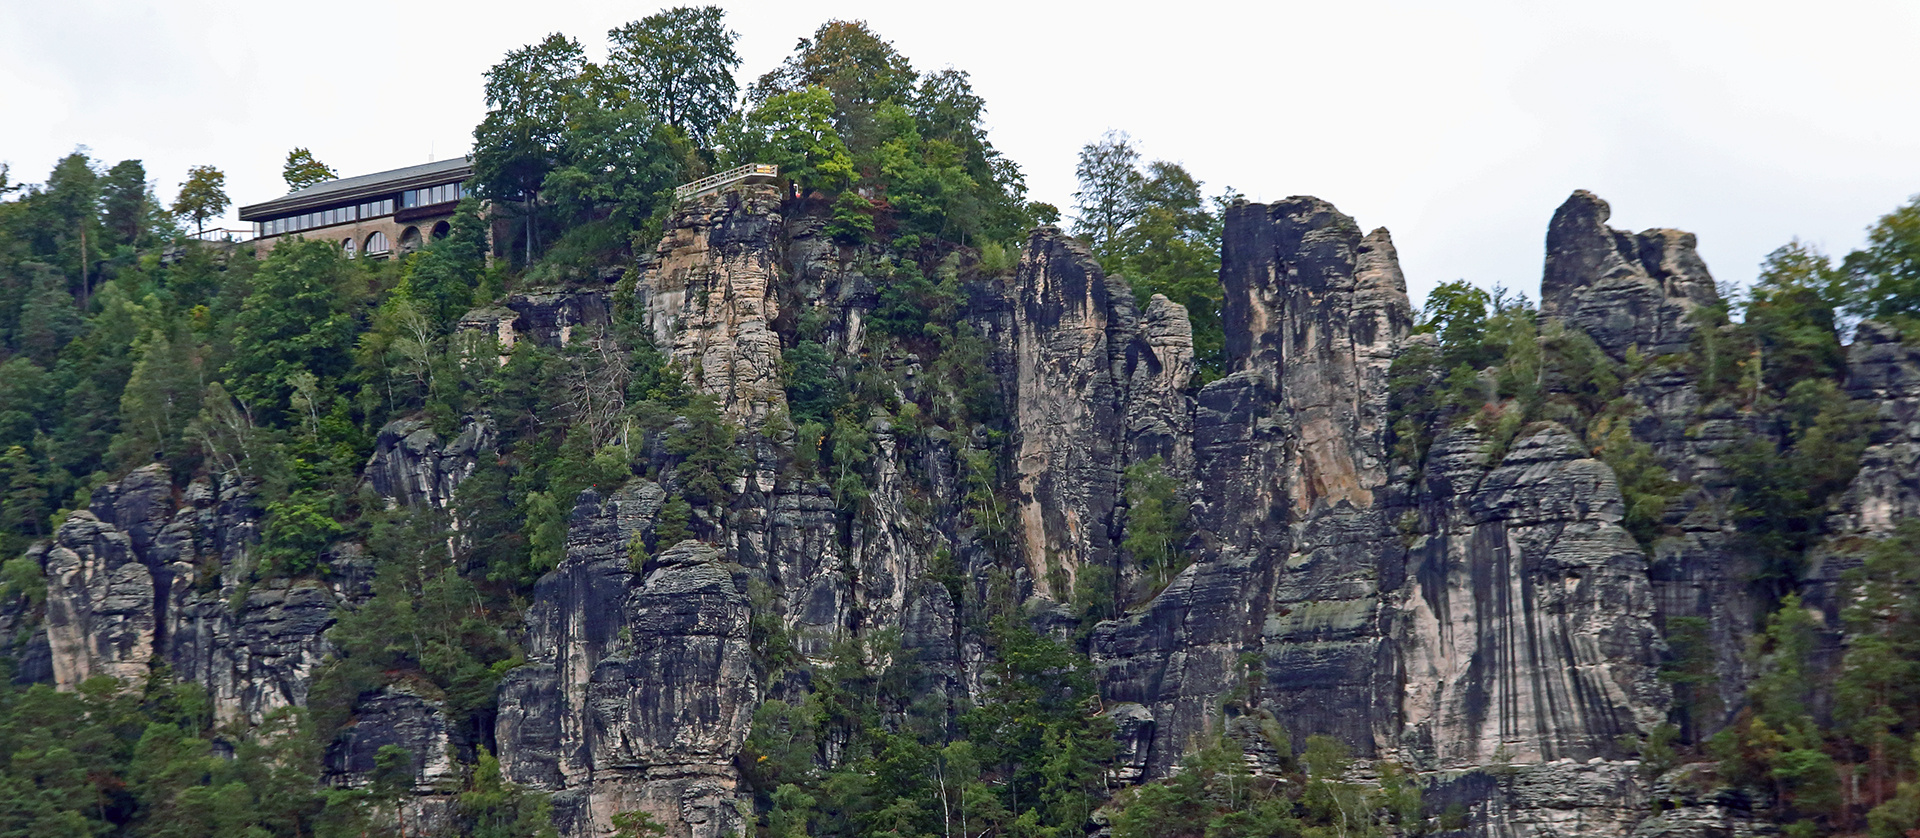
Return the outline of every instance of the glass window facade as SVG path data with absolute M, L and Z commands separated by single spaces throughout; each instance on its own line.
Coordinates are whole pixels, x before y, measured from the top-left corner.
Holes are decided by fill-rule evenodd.
M 256 222 L 256 236 L 274 236 L 291 234 L 311 229 L 392 215 L 396 209 L 402 209 L 453 203 L 472 195 L 463 183 L 455 182 L 417 189 L 406 190 L 393 197 Z M 370 246 L 366 252 L 374 252 Z
M 256 235 L 269 236 L 289 234 L 320 227 L 347 223 L 393 214 L 396 198 L 379 200 L 300 214 L 256 223 Z
M 409 208 L 455 202 L 471 195 L 470 191 L 465 188 L 464 184 L 455 182 L 405 191 L 401 194 L 400 208 Z

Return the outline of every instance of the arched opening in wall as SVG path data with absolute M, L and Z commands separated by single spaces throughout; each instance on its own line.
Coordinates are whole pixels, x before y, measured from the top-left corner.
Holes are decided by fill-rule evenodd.
M 417 227 L 409 226 L 402 232 L 400 240 L 400 250 L 403 254 L 415 252 L 420 249 L 422 242 L 421 233 Z
M 450 225 L 448 221 L 442 220 L 433 226 L 431 232 L 431 241 L 438 241 L 447 237 L 450 233 Z
M 346 238 L 341 243 L 342 251 L 347 258 L 352 258 L 356 256 L 357 246 L 356 241 L 352 238 Z
M 365 254 L 370 256 L 385 255 L 390 251 L 390 242 L 385 233 L 380 231 L 376 231 L 367 237 L 364 250 Z

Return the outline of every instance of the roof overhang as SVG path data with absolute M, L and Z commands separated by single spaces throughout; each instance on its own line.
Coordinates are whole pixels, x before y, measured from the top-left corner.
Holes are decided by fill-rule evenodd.
M 317 187 L 265 202 L 241 207 L 238 215 L 242 221 L 262 220 L 317 209 L 358 202 L 369 198 L 384 197 L 403 190 L 436 185 L 451 181 L 464 180 L 471 176 L 473 169 L 469 163 L 422 173 L 411 173 L 407 170 L 397 170 L 398 177 L 387 179 L 375 179 L 339 189 L 327 190 Z

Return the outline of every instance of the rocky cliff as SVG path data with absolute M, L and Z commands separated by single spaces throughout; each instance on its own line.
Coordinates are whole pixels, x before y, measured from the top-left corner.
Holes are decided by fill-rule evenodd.
M 409 748 L 423 799 L 454 775 L 450 755 L 488 745 L 509 780 L 551 793 L 563 835 L 607 835 L 615 813 L 645 810 L 676 836 L 716 837 L 751 830 L 754 803 L 739 758 L 762 702 L 803 696 L 838 648 L 916 661 L 929 695 L 958 706 L 981 695 L 985 651 L 968 624 L 989 597 L 1009 597 L 1040 631 L 1083 645 L 1123 745 L 1113 776 L 1129 783 L 1167 777 L 1196 743 L 1224 733 L 1262 767 L 1317 733 L 1419 772 L 1434 810 L 1457 803 L 1474 837 L 1726 833 L 1740 814 L 1704 797 L 1656 815 L 1652 801 L 1685 797 L 1642 772 L 1637 745 L 1668 719 L 1675 698 L 1660 676 L 1666 620 L 1697 617 L 1708 627 L 1724 717 L 1739 705 L 1756 606 L 1733 531 L 1719 450 L 1759 429 L 1676 361 L 1707 328 L 1698 312 L 1721 302 L 1689 233 L 1612 230 L 1604 201 L 1576 191 L 1548 225 L 1540 311 L 1546 329 L 1581 334 L 1630 374 L 1611 411 L 1686 490 L 1665 508 L 1658 537 L 1644 544 L 1628 531 L 1621 481 L 1569 417 L 1535 416 L 1500 398 L 1439 422 L 1419 463 L 1394 455 L 1392 367 L 1419 338 L 1392 240 L 1311 196 L 1236 205 L 1225 212 L 1221 276 L 1228 371 L 1197 388 L 1187 310 L 1157 295 L 1141 307 L 1125 278 L 1106 274 L 1084 245 L 1054 227 L 1035 230 L 1007 275 L 967 274 L 957 319 L 986 342 L 987 387 L 1005 424 L 932 428 L 915 401 L 932 376 L 911 344 L 877 351 L 868 331 L 885 275 L 766 185 L 723 190 L 679 207 L 657 249 L 619 290 L 516 298 L 462 322 L 501 343 L 568 344 L 630 303 L 673 369 L 736 424 L 741 467 L 726 507 L 695 510 L 694 539 L 660 544 L 664 507 L 689 475 L 665 452 L 624 485 L 574 498 L 561 561 L 532 589 L 519 664 L 502 679 L 488 742 L 463 741 L 434 699 L 395 686 L 365 695 L 328 760 L 338 784 L 362 783 L 383 743 Z M 241 479 L 176 481 L 152 465 L 99 489 L 32 553 L 48 579 L 45 620 L 18 654 L 63 690 L 100 675 L 134 686 L 160 667 L 206 687 L 223 719 L 258 722 L 277 707 L 304 705 L 335 612 L 365 595 L 346 552 L 323 582 L 248 583 L 260 513 Z M 1847 393 L 1874 412 L 1872 447 L 1834 515 L 1836 532 L 1871 537 L 1920 512 L 1920 354 L 1871 322 L 1852 343 Z M 814 445 L 791 424 L 783 364 L 805 318 L 808 334 L 891 405 L 856 428 L 870 451 L 857 495 L 798 464 Z M 451 442 L 410 419 L 381 430 L 364 476 L 388 508 L 446 508 L 495 444 L 487 423 L 470 420 Z M 1157 459 L 1192 512 L 1183 567 L 1160 587 L 1127 552 L 1127 468 Z M 1112 577 L 1120 612 L 1073 637 L 1085 589 Z M 777 666 L 763 643 L 775 632 L 790 646 Z M 995 522 L 979 494 L 1005 499 L 1006 522 Z

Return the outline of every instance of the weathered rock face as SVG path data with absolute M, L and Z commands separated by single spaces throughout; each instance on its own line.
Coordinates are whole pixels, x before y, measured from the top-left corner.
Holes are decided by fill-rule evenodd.
M 154 643 L 159 620 L 153 574 L 136 558 L 128 535 L 88 512 L 77 511 L 60 527 L 53 544 L 42 559 L 48 586 L 47 624 L 56 687 L 67 690 L 96 675 L 108 675 L 132 685 L 143 679 L 155 652 Z
M 1683 366 L 1668 363 L 1629 382 L 1627 423 L 1689 491 L 1669 508 L 1669 535 L 1645 550 L 1623 527 L 1619 481 L 1565 425 L 1534 422 L 1508 440 L 1468 423 L 1441 428 L 1423 464 L 1391 461 L 1388 368 L 1409 340 L 1412 314 L 1392 240 L 1311 197 L 1227 211 L 1222 273 L 1229 375 L 1195 390 L 1192 332 L 1184 308 L 1156 295 L 1141 309 L 1123 278 L 1105 276 L 1087 249 L 1055 228 L 1033 232 L 1013 275 L 967 282 L 963 324 L 983 338 L 1009 433 L 1000 493 L 1012 506 L 1013 591 L 1043 628 L 1060 629 L 1082 574 L 1105 569 L 1145 601 L 1092 629 L 1088 646 L 1123 749 L 1115 770 L 1123 783 L 1166 777 L 1192 743 L 1217 734 L 1239 744 L 1255 772 L 1274 774 L 1284 755 L 1268 731 L 1335 735 L 1359 754 L 1393 759 L 1423 773 L 1431 806 L 1464 805 L 1473 837 L 1740 834 L 1748 802 L 1644 778 L 1621 744 L 1665 721 L 1671 698 L 1658 676 L 1662 619 L 1706 618 L 1729 711 L 1740 697 L 1753 610 L 1716 451 L 1757 428 L 1730 405 L 1709 403 Z M 644 809 L 680 838 L 746 833 L 753 813 L 735 761 L 762 700 L 796 698 L 839 643 L 885 635 L 913 656 L 927 698 L 962 701 L 978 690 L 984 650 L 968 625 L 1000 561 L 963 505 L 991 428 L 927 428 L 903 407 L 928 383 L 919 356 L 865 337 L 884 279 L 862 275 L 863 252 L 825 236 L 818 218 L 785 219 L 779 189 L 747 185 L 683 204 L 632 290 L 655 340 L 692 384 L 747 429 L 739 447 L 749 464 L 727 509 L 697 509 L 701 541 L 655 545 L 654 523 L 679 474 L 658 451 L 655 478 L 578 499 L 562 564 L 538 582 L 526 620 L 525 661 L 501 682 L 492 743 L 508 779 L 551 792 L 563 835 L 605 835 L 614 813 Z M 43 670 L 64 689 L 100 673 L 134 683 L 158 664 L 209 688 L 222 719 L 258 722 L 277 707 L 303 704 L 335 607 L 364 589 L 365 579 L 336 572 L 336 586 L 265 584 L 246 589 L 257 512 L 241 485 L 177 487 L 152 466 L 103 488 L 34 553 L 48 573 Z M 1685 350 L 1715 290 L 1686 233 L 1612 231 L 1605 202 L 1580 191 L 1558 210 L 1549 232 L 1542 312 L 1619 359 Z M 1837 515 L 1842 533 L 1873 536 L 1920 512 L 1920 352 L 1868 323 L 1852 347 L 1850 392 L 1879 411 L 1872 449 Z M 810 341 L 902 398 L 899 415 L 875 414 L 863 429 L 872 447 L 856 512 L 794 457 L 796 428 L 767 420 L 784 409 L 781 338 Z M 386 744 L 413 754 L 420 812 L 445 819 L 458 753 L 486 735 L 449 726 L 440 704 L 400 683 L 365 697 L 327 759 L 332 783 L 361 784 Z M 383 428 L 365 478 L 391 506 L 446 507 L 493 443 L 483 423 L 446 442 L 416 421 Z M 1191 564 L 1156 592 L 1126 551 L 1126 468 L 1158 457 L 1192 503 Z M 462 324 L 501 340 L 563 345 L 609 323 L 613 290 L 518 295 Z M 776 679 L 755 658 L 753 625 L 782 627 L 798 664 Z M 1653 801 L 1683 800 L 1683 807 L 1654 815 Z M 21 616 L 4 611 L 0 632 L 11 635 Z
M 1154 722 L 1148 774 L 1161 776 L 1177 762 L 1185 743 L 1202 733 L 1219 698 L 1250 680 L 1255 711 L 1283 719 L 1297 740 L 1313 733 L 1333 733 L 1366 754 L 1376 751 L 1376 727 L 1390 728 L 1392 668 L 1385 643 L 1383 570 L 1392 588 L 1398 554 L 1376 494 L 1387 482 L 1384 441 L 1387 366 L 1412 317 L 1390 241 L 1383 230 L 1364 236 L 1353 221 L 1317 199 L 1298 198 L 1270 206 L 1251 204 L 1229 209 L 1222 270 L 1231 374 L 1201 390 L 1193 422 L 1200 559 L 1141 611 L 1097 628 L 1092 647 L 1109 698 L 1144 705 Z M 1250 653 L 1260 664 L 1251 670 L 1241 662 Z
M 52 542 L 35 549 L 48 579 L 46 629 L 54 684 L 66 690 L 97 674 L 112 676 L 131 687 L 142 683 L 153 666 L 167 665 L 175 678 L 205 686 L 218 720 L 258 724 L 276 708 L 304 705 L 313 670 L 332 650 L 323 633 L 332 624 L 336 597 L 320 584 L 279 582 L 239 591 L 246 574 L 257 515 L 247 491 L 235 484 L 217 495 L 205 482 L 195 482 L 177 499 L 167 470 L 152 464 L 96 491 L 90 510 L 72 512 Z
M 744 575 L 728 566 L 711 546 L 691 541 L 663 549 L 636 568 L 626 545 L 652 524 L 665 495 L 658 486 L 638 480 L 603 501 L 589 491 L 575 510 L 564 563 L 540 582 L 529 618 L 528 664 L 512 672 L 501 687 L 496 734 L 507 778 L 555 792 L 556 808 L 570 835 L 605 832 L 614 813 L 639 809 L 650 813 L 675 834 L 711 838 L 744 831 L 737 800 L 739 777 L 731 762 L 743 743 L 759 697 L 748 633 L 750 611 Z
M 656 344 L 686 371 L 698 391 L 717 395 L 725 412 L 751 429 L 774 410 L 786 406 L 780 379 L 780 337 L 769 325 L 779 314 L 776 292 L 779 275 L 775 246 L 784 227 L 779 207 L 783 192 L 773 185 L 745 185 L 683 203 L 668 224 L 668 233 L 659 246 L 655 264 L 641 276 L 637 290 Z
M 1729 511 L 1732 489 L 1719 460 L 1722 449 L 1753 436 L 1777 432 L 1764 418 L 1703 397 L 1690 368 L 1657 364 L 1630 383 L 1623 395 L 1635 408 L 1628 425 L 1634 438 L 1651 446 L 1671 476 L 1691 487 L 1668 505 L 1664 523 L 1679 534 L 1662 537 L 1650 547 L 1650 570 L 1658 620 L 1669 623 L 1677 618 L 1701 621 L 1715 658 L 1719 713 L 1696 719 L 1695 736 L 1711 735 L 1738 709 L 1749 673 L 1748 646 L 1762 606 L 1752 581 L 1758 571 L 1750 550 L 1744 550 Z M 1547 267 L 1542 286 L 1542 312 L 1587 335 L 1612 356 L 1623 359 L 1631 346 L 1647 356 L 1685 351 L 1703 324 L 1695 318 L 1696 309 L 1720 303 L 1714 280 L 1694 250 L 1693 236 L 1670 229 L 1631 234 L 1605 227 L 1608 205 L 1587 192 L 1575 192 L 1556 213 L 1549 232 Z
M 390 505 L 449 507 L 460 482 L 472 473 L 482 452 L 492 448 L 492 430 L 482 421 L 469 421 L 454 440 L 443 445 L 438 435 L 424 422 L 417 420 L 398 420 L 383 427 L 376 438 L 375 449 L 363 471 L 372 488 Z
M 1861 469 L 1841 501 L 1837 531 L 1850 534 L 1883 536 L 1891 532 L 1898 523 L 1920 515 L 1920 348 L 1903 341 L 1893 328 L 1871 321 L 1861 323 L 1849 351 L 1847 391 L 1851 397 L 1874 408 L 1869 447 L 1862 456 Z
M 1622 359 L 1631 346 L 1648 356 L 1686 350 L 1695 325 L 1689 315 L 1694 307 L 1719 301 L 1715 286 L 1695 248 L 1694 235 L 1671 229 L 1651 229 L 1636 235 L 1606 227 L 1611 208 L 1595 195 L 1580 189 L 1556 211 L 1547 233 L 1547 261 L 1541 289 L 1541 314 L 1559 318 L 1585 332 L 1613 357 Z
M 1661 650 L 1645 555 L 1620 523 L 1623 507 L 1611 468 L 1587 456 L 1572 433 L 1548 423 L 1515 441 L 1496 469 L 1485 470 L 1485 442 L 1469 432 L 1436 440 L 1423 486 L 1423 515 L 1435 517 L 1430 532 L 1413 540 L 1401 624 L 1403 747 L 1411 763 L 1450 770 L 1500 761 L 1525 764 L 1619 756 L 1621 737 L 1638 737 L 1666 719 L 1667 687 L 1656 678 Z
M 375 772 L 379 752 L 383 747 L 396 746 L 405 750 L 412 762 L 416 790 L 424 793 L 462 779 L 457 766 L 451 760 L 455 742 L 448 726 L 443 708 L 436 702 L 420 696 L 405 686 L 397 685 L 382 689 L 378 694 L 362 698 L 355 707 L 354 717 L 328 750 L 326 760 L 328 771 L 347 786 L 365 785 Z
M 1084 244 L 1051 227 L 1032 233 L 1014 276 L 982 310 L 981 330 L 997 342 L 1013 428 L 1013 500 L 1019 543 L 1032 593 L 1055 602 L 1067 602 L 1083 567 L 1115 567 L 1123 501 L 1125 467 L 1158 455 L 1166 472 L 1183 482 L 1192 474 L 1191 401 L 1185 391 L 1193 372 L 1192 335 L 1184 308 L 1156 294 L 1143 318 L 1124 279 L 1106 276 Z
M 1115 303 L 1131 309 L 1130 292 L 1109 282 L 1083 245 L 1054 229 L 1036 231 L 1022 257 L 1014 284 L 1010 341 L 1014 372 L 1016 501 L 1025 557 L 1034 589 L 1039 595 L 1064 600 L 1079 569 L 1112 551 L 1113 510 L 1119 497 L 1122 453 L 1116 449 L 1122 383 L 1115 380 L 1109 334 Z
M 457 328 L 464 334 L 493 340 L 498 346 L 503 364 L 515 345 L 523 339 L 548 347 L 566 347 L 578 336 L 594 335 L 609 327 L 612 320 L 612 287 L 621 278 L 618 271 L 574 287 L 521 292 L 508 295 L 502 304 L 472 310 L 461 318 Z

